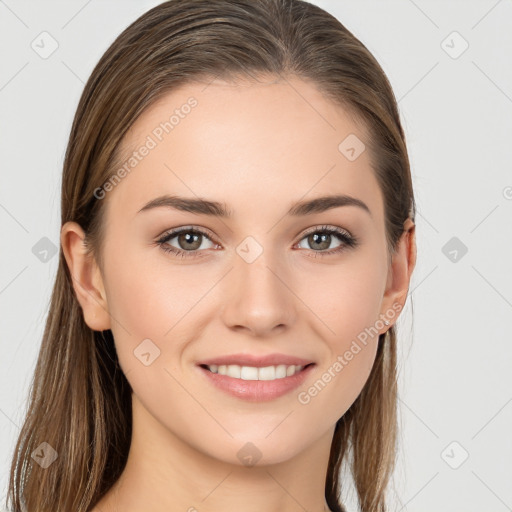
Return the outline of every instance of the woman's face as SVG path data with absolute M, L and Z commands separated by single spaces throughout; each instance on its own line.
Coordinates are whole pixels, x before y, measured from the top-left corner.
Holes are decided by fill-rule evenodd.
M 385 238 L 383 199 L 364 147 L 367 134 L 341 109 L 324 98 L 311 84 L 295 79 L 257 84 L 223 82 L 189 84 L 164 97 L 137 120 L 122 142 L 127 164 L 117 180 L 97 193 L 107 205 L 103 282 L 110 324 L 120 363 L 133 389 L 134 407 L 158 422 L 154 424 L 204 454 L 231 463 L 246 464 L 249 459 L 269 464 L 289 459 L 325 435 L 331 435 L 335 424 L 359 395 L 369 375 L 376 354 L 378 334 L 388 330 L 381 318 L 394 322 L 406 296 L 397 301 Z M 198 365 L 216 358 L 235 363 L 241 355 L 261 357 L 274 354 L 290 374 L 286 358 L 298 358 L 311 365 L 297 375 L 273 380 L 275 369 L 253 370 L 260 366 L 275 366 L 267 361 L 241 364 L 249 369 L 225 368 L 244 378 L 215 375 L 226 387 L 216 386 L 214 373 Z M 358 200 L 342 205 L 338 198 L 296 207 L 322 197 L 344 195 Z M 145 208 L 154 200 L 174 196 L 176 208 L 164 200 Z M 186 227 L 181 233 L 166 236 L 167 232 Z M 230 215 L 219 215 L 222 206 Z M 270 378 L 256 382 L 256 375 Z M 206 205 L 196 206 L 200 198 Z

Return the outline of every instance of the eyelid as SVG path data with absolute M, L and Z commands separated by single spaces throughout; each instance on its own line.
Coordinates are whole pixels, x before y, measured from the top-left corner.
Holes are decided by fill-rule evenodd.
M 346 229 L 338 226 L 330 225 L 318 225 L 307 229 L 306 231 L 301 232 L 299 241 L 306 236 L 313 233 L 320 231 L 330 231 L 340 233 L 340 232 L 344 234 L 350 238 L 356 238 Z
M 157 237 L 157 241 L 162 240 L 172 235 L 176 235 L 182 232 L 197 232 L 202 234 L 208 237 L 212 241 L 214 241 L 215 237 L 209 229 L 201 227 L 194 225 L 183 225 L 185 226 L 180 226 L 166 230 L 162 234 Z
M 194 225 L 184 225 L 169 229 L 165 231 L 157 237 L 157 241 L 161 241 L 171 235 L 175 235 L 185 231 L 193 231 L 198 232 L 208 237 L 211 241 L 221 245 L 220 243 L 216 241 L 216 238 L 208 228 L 205 228 Z M 351 232 L 344 228 L 332 225 L 317 225 L 300 232 L 300 237 L 297 242 L 301 240 L 308 235 L 323 230 L 329 231 L 330 230 L 338 232 L 342 232 L 351 238 L 356 238 Z
M 300 238 L 294 243 L 294 247 L 310 234 L 320 232 L 328 233 L 337 237 L 341 242 L 340 246 L 333 249 L 322 251 L 318 251 L 310 250 L 305 252 L 312 252 L 314 257 L 326 257 L 340 253 L 351 248 L 356 248 L 359 244 L 359 238 L 353 235 L 347 230 L 339 226 L 329 225 L 316 225 L 301 232 Z M 204 254 L 207 250 L 200 250 L 186 251 L 169 245 L 166 249 L 163 246 L 171 239 L 182 233 L 191 232 L 201 234 L 217 246 L 222 246 L 216 241 L 216 237 L 212 235 L 209 229 L 193 225 L 186 225 L 170 229 L 159 236 L 156 242 L 166 252 L 174 253 L 177 256 L 194 258 L 207 256 Z

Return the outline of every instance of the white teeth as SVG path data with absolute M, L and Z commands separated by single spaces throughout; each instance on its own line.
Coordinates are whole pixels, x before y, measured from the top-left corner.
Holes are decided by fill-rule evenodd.
M 300 372 L 303 368 L 303 366 L 293 365 L 282 365 L 263 367 L 254 367 L 234 365 L 209 365 L 208 368 L 212 373 L 216 373 L 234 378 L 245 380 L 266 380 L 268 381 L 288 377 Z
M 240 378 L 241 376 L 241 367 L 237 365 L 228 365 L 227 368 L 226 375 L 233 378 Z
M 287 369 L 286 365 L 280 365 L 276 367 L 276 378 L 282 378 L 286 377 Z
M 258 368 L 254 367 L 250 367 L 245 366 L 241 367 L 241 373 L 240 378 L 244 380 L 259 380 L 258 373 Z
M 259 380 L 274 380 L 276 377 L 275 367 L 271 366 L 267 367 L 265 367 L 259 368 L 258 372 L 258 376 Z M 289 367 L 294 370 L 293 366 Z

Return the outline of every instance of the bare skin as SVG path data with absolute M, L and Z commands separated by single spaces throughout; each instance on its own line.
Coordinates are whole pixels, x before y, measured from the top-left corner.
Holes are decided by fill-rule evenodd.
M 120 363 L 133 389 L 133 435 L 127 465 L 120 479 L 91 512 L 192 512 L 197 511 L 292 512 L 325 510 L 324 489 L 329 453 L 336 422 L 357 398 L 369 375 L 377 351 L 378 335 L 390 328 L 377 320 L 387 318 L 393 325 L 405 303 L 416 256 L 414 225 L 409 219 L 393 259 L 389 261 L 385 238 L 383 197 L 370 165 L 368 150 L 351 162 L 337 147 L 351 133 L 363 141 L 368 137 L 363 127 L 321 95 L 314 86 L 296 78 L 258 83 L 215 81 L 206 87 L 205 83 L 188 84 L 169 94 L 145 112 L 134 124 L 122 142 L 127 154 L 141 147 L 157 126 L 193 96 L 198 102 L 102 200 L 108 204 L 103 270 L 83 252 L 84 231 L 75 223 L 65 223 L 60 238 L 87 325 L 93 330 L 112 330 Z M 197 365 L 200 360 L 235 353 L 263 355 L 276 352 L 296 356 L 316 362 L 304 385 L 279 398 L 257 403 L 234 397 L 212 386 Z M 137 213 L 149 201 L 165 194 L 223 202 L 234 213 L 230 219 L 160 207 Z M 286 214 L 293 203 L 333 194 L 345 194 L 363 201 L 371 211 L 349 204 L 299 217 Z M 161 246 L 157 242 L 168 230 L 180 227 L 197 227 L 206 232 L 185 258 L 164 251 L 162 247 L 189 248 L 185 239 L 175 236 Z M 337 373 L 332 366 L 364 329 L 378 325 L 378 330 Z M 314 245 L 309 228 L 338 227 L 359 240 L 352 248 L 334 234 L 326 234 L 325 243 Z M 133 352 L 147 338 L 161 351 L 147 367 Z M 262 456 L 254 466 L 245 465 L 238 453 L 250 441 Z M 332 379 L 314 397 L 306 392 L 330 369 Z M 263 252 L 250 263 L 236 249 L 242 247 Z M 245 246 L 246 236 L 255 240 Z

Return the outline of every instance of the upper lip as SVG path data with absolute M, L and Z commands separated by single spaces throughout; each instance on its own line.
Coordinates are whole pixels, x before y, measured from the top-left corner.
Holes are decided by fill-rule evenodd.
M 279 353 L 275 353 L 262 356 L 247 354 L 232 354 L 213 358 L 201 361 L 197 364 L 202 365 L 234 365 L 256 367 L 260 367 L 284 365 L 290 365 L 305 366 L 313 362 L 313 361 Z

